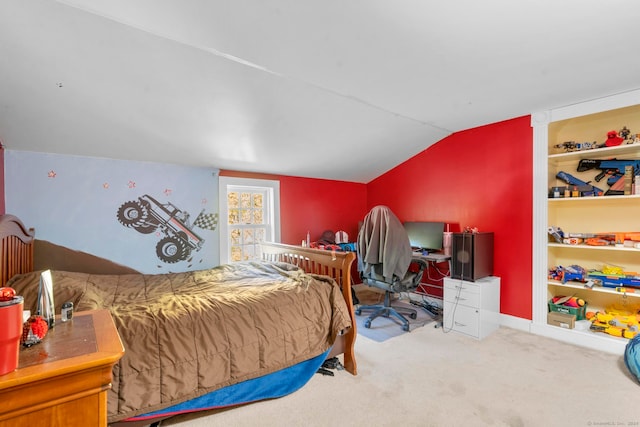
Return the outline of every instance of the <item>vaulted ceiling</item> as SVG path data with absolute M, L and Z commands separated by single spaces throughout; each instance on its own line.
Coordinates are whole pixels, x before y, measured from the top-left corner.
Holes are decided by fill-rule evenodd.
M 173 163 L 195 166 L 362 182 L 367 182 L 456 131 L 621 92 L 640 88 L 640 2 L 633 0 L 267 0 L 0 0 L 0 141 L 9 149 Z

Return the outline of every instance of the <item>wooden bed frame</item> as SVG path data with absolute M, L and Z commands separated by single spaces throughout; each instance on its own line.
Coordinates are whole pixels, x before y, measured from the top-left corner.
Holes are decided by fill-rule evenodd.
M 261 244 L 262 250 L 262 258 L 265 260 L 286 262 L 297 266 L 308 273 L 330 276 L 341 286 L 342 294 L 349 308 L 352 326 L 345 334 L 339 336 L 329 356 L 332 357 L 339 354 L 343 354 L 343 362 L 345 369 L 353 375 L 357 375 L 357 369 L 354 349 L 357 332 L 351 286 L 351 266 L 356 257 L 354 252 L 340 252 L 307 248 L 291 245 L 264 242 Z
M 27 273 L 33 271 L 33 261 L 35 234 L 34 229 L 27 229 L 19 219 L 12 215 L 1 215 L 0 220 L 0 286 L 5 286 L 8 280 L 15 275 Z
M 357 375 L 357 369 L 354 350 L 356 335 L 356 326 L 351 287 L 351 267 L 356 255 L 351 252 L 339 252 L 307 248 L 291 245 L 264 242 L 262 246 L 262 256 L 263 260 L 288 262 L 299 267 L 308 273 L 330 276 L 341 286 L 343 296 L 348 306 L 353 326 L 338 339 L 334 345 L 329 357 L 343 354 L 343 362 L 345 369 L 353 375 Z M 0 216 L 0 286 L 5 286 L 8 280 L 15 275 L 31 272 L 34 268 L 34 251 L 35 233 L 34 229 L 27 229 L 21 221 L 15 216 L 7 214 Z

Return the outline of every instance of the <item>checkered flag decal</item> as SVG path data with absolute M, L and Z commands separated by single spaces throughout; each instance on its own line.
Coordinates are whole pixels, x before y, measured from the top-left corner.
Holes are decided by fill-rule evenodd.
M 203 210 L 194 221 L 194 225 L 200 228 L 214 231 L 216 229 L 218 222 L 218 213 L 212 214 L 205 214 Z

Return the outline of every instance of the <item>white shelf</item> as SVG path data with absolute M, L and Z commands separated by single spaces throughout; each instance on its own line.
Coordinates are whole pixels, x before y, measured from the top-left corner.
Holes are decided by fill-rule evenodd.
M 621 156 L 632 155 L 635 157 L 640 149 L 640 143 L 636 143 L 632 144 L 624 144 L 619 146 L 594 149 L 569 152 L 548 155 L 550 164 L 555 164 L 570 161 L 584 159 L 597 159 L 601 158 L 608 159 Z
M 534 324 L 531 328 L 532 332 L 545 336 L 572 344 L 619 355 L 623 355 L 629 339 L 617 337 L 603 333 L 573 329 L 568 329 L 556 326 L 545 324 Z
M 574 197 L 562 198 L 548 198 L 548 203 L 570 203 L 593 202 L 600 202 L 604 203 L 608 201 L 616 201 L 634 199 L 640 199 L 640 194 L 638 195 L 621 195 L 599 196 Z
M 627 252 L 636 252 L 640 254 L 640 249 L 629 247 L 620 247 L 611 245 L 603 246 L 595 246 L 583 244 L 574 245 L 558 243 L 549 243 L 547 247 L 554 248 L 558 248 L 575 250 L 595 250 L 604 251 Z
M 629 292 L 624 292 L 618 291 L 614 288 L 608 288 L 596 286 L 592 288 L 585 287 L 584 285 L 575 283 L 568 282 L 564 283 L 558 281 L 548 280 L 548 285 L 552 286 L 568 288 L 581 290 L 591 292 L 599 292 L 609 294 L 640 298 L 640 289 L 636 289 L 628 287 L 621 286 L 620 288 L 624 288 L 629 290 Z

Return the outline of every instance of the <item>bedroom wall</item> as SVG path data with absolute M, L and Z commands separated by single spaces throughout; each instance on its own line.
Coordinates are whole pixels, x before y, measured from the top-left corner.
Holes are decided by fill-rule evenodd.
M 273 175 L 221 170 L 219 176 L 229 176 L 246 178 L 280 180 L 281 242 L 299 245 L 309 230 L 312 241 L 317 240 L 325 230 L 336 231 L 341 230 L 346 231 L 351 241 L 355 241 L 357 236 L 358 222 L 362 220 L 367 212 L 367 185 L 341 181 L 295 177 L 289 176 Z
M 501 313 L 531 320 L 532 286 L 532 143 L 533 137 L 529 115 L 456 133 L 442 140 L 371 182 L 367 186 L 368 208 L 384 203 L 391 208 L 402 221 L 441 221 L 458 224 L 462 229 L 466 226 L 478 227 L 480 231 L 494 231 L 494 275 L 501 277 Z
M 4 169 L 4 149 L 0 141 L 0 215 L 6 214 L 5 199 L 5 185 L 4 174 L 5 176 Z
M 478 226 L 480 230 L 496 232 L 495 263 L 495 274 L 502 278 L 501 313 L 531 319 L 532 175 L 532 134 L 530 118 L 526 116 L 453 134 L 366 185 L 346 182 L 226 171 L 220 171 L 220 175 L 281 180 L 281 238 L 284 243 L 299 244 L 309 230 L 314 240 L 326 229 L 344 229 L 355 240 L 358 221 L 362 220 L 370 208 L 378 204 L 388 204 L 403 221 L 443 221 L 452 223 L 456 226 Z M 6 182 L 1 190 L 22 189 L 23 185 Z M 74 209 L 85 204 L 82 200 L 89 200 L 93 203 L 92 196 L 76 200 Z M 131 230 L 115 228 L 120 235 Z M 33 212 L 42 212 L 39 202 Z M 7 203 L 7 212 L 15 214 Z M 217 200 L 217 195 L 209 200 Z
M 201 212 L 205 215 L 218 215 L 218 171 L 210 168 L 191 168 L 165 164 L 6 150 L 5 155 L 5 194 L 7 211 L 17 216 L 29 227 L 35 227 L 37 238 L 50 243 L 104 258 L 144 273 L 158 273 L 184 271 L 211 267 L 219 264 L 219 232 L 198 224 L 196 219 Z M 195 248 L 187 255 L 184 251 L 177 254 L 163 253 L 164 260 L 157 251 L 157 245 L 169 235 L 160 228 L 140 227 L 143 223 L 135 224 L 137 219 L 125 222 L 136 227 L 122 224 L 121 208 L 140 199 L 150 197 L 166 207 L 170 203 L 181 211 L 189 214 L 191 242 L 204 240 L 200 248 Z M 163 210 L 157 205 L 152 211 L 162 214 Z M 173 219 L 172 224 L 180 224 Z

